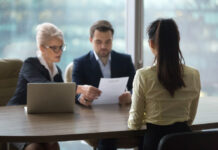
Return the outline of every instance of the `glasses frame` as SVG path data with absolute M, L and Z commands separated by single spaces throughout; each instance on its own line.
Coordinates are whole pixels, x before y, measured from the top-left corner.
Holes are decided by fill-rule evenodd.
M 60 46 L 51 46 L 45 45 L 44 47 L 48 49 L 48 48 L 52 50 L 53 52 L 58 53 L 61 51 L 64 52 L 62 51 L 66 51 L 66 44 L 64 44 Z

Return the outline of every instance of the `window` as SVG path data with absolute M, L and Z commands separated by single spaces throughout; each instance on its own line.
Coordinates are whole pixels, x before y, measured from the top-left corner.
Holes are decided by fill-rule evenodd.
M 207 0 L 209 1 L 201 0 L 192 0 L 174 1 L 166 0 L 158 1 L 148 0 L 144 0 L 144 17 L 145 27 L 148 27 L 149 23 L 153 21 L 158 18 L 167 18 L 171 17 L 177 22 L 179 29 L 181 37 L 180 47 L 184 57 L 186 65 L 192 66 L 196 68 L 200 71 L 202 88 L 202 96 L 218 96 L 218 80 L 217 76 L 218 72 L 218 37 L 218 18 L 217 20 L 218 12 L 218 0 Z M 144 46 L 144 65 L 148 66 L 152 64 L 154 58 L 148 46 L 147 41 L 148 37 L 145 35 Z M 146 31 L 144 28 L 144 32 Z
M 114 38 L 113 47 L 116 51 L 125 52 L 125 14 L 126 16 L 125 7 L 125 1 L 121 0 L 117 0 L 116 3 L 114 1 L 84 0 L 76 1 L 78 0 L 57 0 L 53 1 L 49 0 L 38 1 L 32 0 L 0 0 L 0 47 L 0 58 L 19 58 L 23 60 L 31 56 L 35 56 L 36 49 L 36 45 L 35 38 L 36 34 L 35 29 L 38 24 L 45 22 L 49 22 L 53 23 L 59 27 L 64 33 L 65 40 L 67 47 L 66 51 L 63 53 L 61 61 L 58 65 L 59 65 L 64 72 L 66 65 L 73 61 L 73 59 L 82 55 L 86 53 L 93 48 L 89 42 L 89 29 L 92 24 L 96 21 L 101 19 L 105 19 L 111 22 L 115 29 L 115 33 Z

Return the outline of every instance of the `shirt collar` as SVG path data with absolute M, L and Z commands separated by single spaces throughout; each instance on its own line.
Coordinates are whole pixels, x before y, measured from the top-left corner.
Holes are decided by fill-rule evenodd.
M 101 61 L 99 57 L 93 49 L 94 55 L 97 61 Z M 111 54 L 110 52 L 108 62 L 107 63 L 111 61 Z
M 46 62 L 41 53 L 42 52 L 38 50 L 37 52 L 37 56 L 41 64 L 49 71 L 49 76 L 50 74 L 51 81 L 55 81 L 53 80 L 54 76 L 58 74 L 58 70 L 54 62 L 53 65 L 53 71 L 52 73 L 48 66 Z

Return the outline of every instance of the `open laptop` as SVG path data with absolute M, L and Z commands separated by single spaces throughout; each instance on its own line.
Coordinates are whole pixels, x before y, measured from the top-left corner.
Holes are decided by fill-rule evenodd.
M 52 113 L 69 112 L 73 112 L 73 109 L 75 102 L 76 84 L 73 82 L 69 83 L 28 83 L 27 88 L 27 112 L 30 113 Z

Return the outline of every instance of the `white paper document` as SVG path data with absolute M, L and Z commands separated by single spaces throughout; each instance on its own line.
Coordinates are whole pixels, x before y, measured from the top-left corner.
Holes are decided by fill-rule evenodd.
M 119 96 L 124 93 L 125 90 L 127 85 L 128 79 L 130 77 L 122 77 L 120 78 L 101 78 L 98 89 L 99 88 L 102 91 L 101 96 L 97 99 L 93 101 L 93 104 L 107 104 L 118 103 L 119 101 Z

